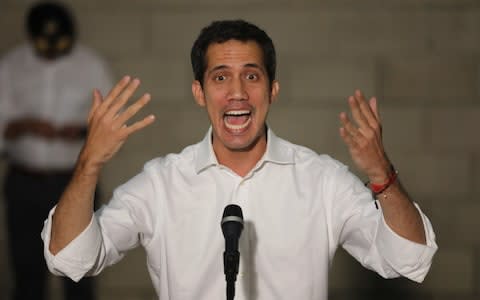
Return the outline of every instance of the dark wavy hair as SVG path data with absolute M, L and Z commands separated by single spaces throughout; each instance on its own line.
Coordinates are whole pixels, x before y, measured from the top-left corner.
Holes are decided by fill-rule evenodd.
M 198 80 L 202 86 L 207 65 L 206 58 L 206 53 L 209 46 L 214 43 L 222 43 L 231 40 L 236 40 L 244 42 L 253 41 L 259 45 L 263 54 L 263 62 L 270 82 L 270 86 L 275 79 L 276 65 L 276 52 L 272 41 L 265 31 L 253 24 L 243 20 L 223 20 L 219 21 L 215 21 L 206 27 L 202 29 L 194 43 L 191 50 L 191 62 L 195 80 Z
M 42 33 L 44 23 L 52 19 L 59 23 L 60 28 L 62 33 L 67 34 L 75 38 L 77 34 L 75 26 L 74 18 L 72 14 L 68 8 L 64 5 L 56 2 L 50 1 L 44 1 L 33 4 L 35 5 L 31 6 L 26 16 L 26 29 L 30 37 L 35 37 L 41 35 Z

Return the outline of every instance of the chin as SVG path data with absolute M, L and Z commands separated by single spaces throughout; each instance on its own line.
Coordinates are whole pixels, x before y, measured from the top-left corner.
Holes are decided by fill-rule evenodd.
M 250 150 L 254 148 L 260 140 L 262 136 L 260 136 L 253 138 L 249 138 L 245 136 L 243 138 L 239 137 L 238 137 L 233 141 L 224 143 L 229 150 L 239 152 L 245 152 Z

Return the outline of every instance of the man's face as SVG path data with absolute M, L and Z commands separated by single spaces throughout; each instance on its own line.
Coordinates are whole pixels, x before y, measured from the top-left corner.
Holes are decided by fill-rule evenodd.
M 69 34 L 63 31 L 60 27 L 60 23 L 52 19 L 45 21 L 42 25 L 42 32 L 32 38 L 33 45 L 38 55 L 43 58 L 50 60 L 53 60 L 61 57 L 69 53 L 73 46 L 73 37 Z
M 197 103 L 202 107 L 206 107 L 213 130 L 213 146 L 217 155 L 226 151 L 230 152 L 251 150 L 257 147 L 265 147 L 266 143 L 265 123 L 270 105 L 276 98 L 279 88 L 278 82 L 274 81 L 270 87 L 268 75 L 264 66 L 262 50 L 256 42 L 251 41 L 245 42 L 234 40 L 230 40 L 223 43 L 216 43 L 209 46 L 206 55 L 207 66 L 204 76 L 203 88 L 197 80 L 192 83 L 192 90 Z

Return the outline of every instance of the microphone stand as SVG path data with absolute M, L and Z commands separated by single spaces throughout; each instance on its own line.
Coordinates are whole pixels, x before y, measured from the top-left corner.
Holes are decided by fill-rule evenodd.
M 230 281 L 227 281 L 226 294 L 227 300 L 234 300 L 235 292 L 235 283 L 236 282 L 228 280 Z
M 225 277 L 226 279 L 226 292 L 227 300 L 234 300 L 235 292 L 235 285 L 236 279 L 238 272 L 240 255 L 239 251 L 225 251 L 224 254 Z

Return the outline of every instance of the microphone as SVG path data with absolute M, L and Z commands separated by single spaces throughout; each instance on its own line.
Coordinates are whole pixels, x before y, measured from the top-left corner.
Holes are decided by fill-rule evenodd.
M 243 216 L 241 208 L 237 205 L 232 204 L 225 207 L 221 222 L 221 226 L 225 241 L 225 250 L 223 255 L 224 265 L 224 271 L 227 284 L 227 300 L 233 300 L 235 293 L 235 283 L 239 268 L 240 254 L 238 250 L 240 236 L 243 229 Z

